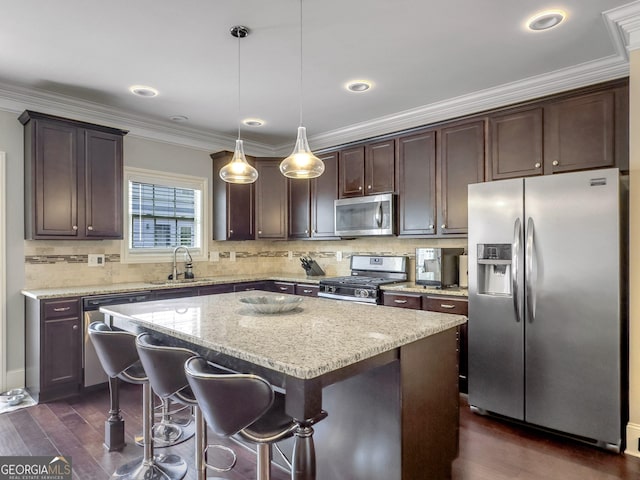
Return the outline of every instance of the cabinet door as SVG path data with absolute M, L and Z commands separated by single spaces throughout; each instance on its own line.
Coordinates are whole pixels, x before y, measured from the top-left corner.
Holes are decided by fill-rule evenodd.
M 341 151 L 339 157 L 340 193 L 340 198 L 360 196 L 364 195 L 364 186 L 365 180 L 364 176 L 365 166 L 365 146 L 360 146 L 347 149 Z
M 313 238 L 322 238 L 335 237 L 335 223 L 334 200 L 338 198 L 338 186 L 339 182 L 338 173 L 338 152 L 331 153 L 319 156 L 325 165 L 325 172 L 319 177 L 311 180 L 311 234 Z
M 43 341 L 42 348 L 43 352 L 41 360 L 42 391 L 54 388 L 64 384 L 80 384 L 81 362 L 82 351 L 81 346 L 81 340 L 80 317 L 70 317 L 44 320 L 42 337 Z
M 365 162 L 365 179 L 366 189 L 365 194 L 373 194 L 394 192 L 395 188 L 395 139 L 374 143 L 366 145 Z
M 318 296 L 319 289 L 319 285 L 303 284 L 295 284 L 295 294 L 298 295 L 316 297 Z
M 122 202 L 123 162 L 122 152 L 123 142 L 122 136 L 96 131 L 84 130 L 84 152 L 85 168 L 84 172 L 85 204 L 85 236 L 95 238 L 122 238 Z
M 615 94 L 612 90 L 580 96 L 556 102 L 545 107 L 544 133 L 545 137 L 544 162 L 545 173 L 557 173 L 594 168 L 615 166 L 614 137 L 615 124 L 614 119 Z
M 398 201 L 399 235 L 422 235 L 435 233 L 436 209 L 436 153 L 435 130 L 400 138 L 398 142 L 399 155 L 398 162 Z
M 485 156 L 484 139 L 484 119 L 442 128 L 441 133 L 440 151 L 438 157 L 439 185 L 439 234 L 466 234 L 468 226 L 467 203 L 467 190 L 468 184 L 482 182 L 484 178 L 484 160 Z
M 259 175 L 256 185 L 256 211 L 257 239 L 287 239 L 287 218 L 288 214 L 287 189 L 287 178 L 282 175 L 279 169 L 279 161 L 269 160 L 257 160 L 256 165 Z
M 524 110 L 512 111 L 489 116 L 489 147 L 490 157 L 489 180 L 493 180 L 538 175 L 543 174 L 543 113 L 542 108 L 532 108 Z
M 422 306 L 422 296 L 418 294 L 401 294 L 386 292 L 386 290 L 383 294 L 383 305 L 387 306 L 391 306 L 401 308 L 421 310 Z
M 35 165 L 33 166 L 35 203 L 35 214 L 34 237 L 48 238 L 46 236 L 71 237 L 78 237 L 78 150 L 79 146 L 78 129 L 65 124 L 43 120 L 37 120 L 35 138 Z
M 310 218 L 311 214 L 311 180 L 299 179 L 287 179 L 289 190 L 289 211 L 288 234 L 289 238 L 309 238 L 311 235 L 311 222 Z

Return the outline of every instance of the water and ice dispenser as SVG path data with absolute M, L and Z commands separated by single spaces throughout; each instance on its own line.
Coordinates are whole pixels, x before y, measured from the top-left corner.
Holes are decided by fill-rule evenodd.
M 512 266 L 512 244 L 477 244 L 477 253 L 478 293 L 489 295 L 501 295 L 510 296 L 512 293 L 511 287 L 512 283 L 511 279 L 513 271 Z

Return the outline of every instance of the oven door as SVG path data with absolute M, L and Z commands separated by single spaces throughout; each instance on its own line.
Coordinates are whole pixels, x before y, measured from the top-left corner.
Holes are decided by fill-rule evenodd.
M 335 215 L 335 235 L 344 237 L 390 235 L 394 235 L 394 194 L 382 194 L 353 198 L 338 199 L 334 201 Z

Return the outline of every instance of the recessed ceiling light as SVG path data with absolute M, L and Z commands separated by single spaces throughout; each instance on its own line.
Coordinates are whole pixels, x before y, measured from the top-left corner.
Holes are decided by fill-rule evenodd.
M 188 121 L 189 118 L 187 116 L 181 115 L 173 115 L 169 117 L 170 120 L 176 122 L 184 122 Z
M 263 120 L 256 118 L 249 118 L 242 120 L 242 123 L 247 126 L 254 127 L 258 127 L 263 126 L 265 122 Z
M 138 96 L 148 98 L 157 96 L 159 92 L 155 89 L 151 87 L 147 86 L 139 85 L 134 85 L 129 88 L 130 92 Z
M 372 87 L 372 83 L 368 81 L 364 80 L 356 80 L 350 82 L 346 84 L 346 88 L 350 91 L 358 93 L 363 92 L 368 90 Z
M 550 10 L 546 11 L 540 12 L 527 19 L 526 26 L 529 30 L 540 31 L 550 29 L 560 24 L 566 19 L 567 15 L 565 11 L 559 10 Z

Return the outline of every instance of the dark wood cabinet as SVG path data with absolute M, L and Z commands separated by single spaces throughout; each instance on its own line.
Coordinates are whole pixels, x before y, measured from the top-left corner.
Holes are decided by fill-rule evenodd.
M 339 155 L 340 189 L 339 194 L 341 198 L 383 193 L 395 192 L 395 138 L 371 143 L 342 150 Z
M 468 227 L 467 187 L 470 184 L 484 181 L 485 143 L 485 119 L 456 123 L 443 127 L 440 131 L 439 151 L 437 156 L 438 186 L 438 234 L 466 234 Z
M 398 235 L 426 235 L 435 233 L 436 215 L 436 133 L 434 129 L 424 132 L 398 138 L 398 164 L 397 168 L 398 200 Z
M 579 170 L 615 166 L 615 91 L 604 91 L 580 96 L 554 102 L 545 107 L 544 131 L 545 141 L 544 151 L 545 173 L 558 173 Z
M 26 111 L 18 118 L 25 128 L 25 239 L 113 239 L 122 238 L 123 137 L 127 131 L 61 118 L 30 111 Z
M 252 291 L 256 290 L 261 291 L 273 291 L 273 281 L 250 281 L 248 282 L 244 282 L 233 284 L 233 292 Z
M 39 301 L 28 298 L 26 302 L 25 333 L 26 342 L 25 349 L 25 382 L 27 390 L 36 401 L 44 402 L 79 394 L 82 387 L 82 327 L 80 298 L 70 298 Z
M 295 294 L 295 283 L 278 281 L 274 281 L 272 287 L 272 291 L 279 293 L 286 294 Z
M 179 298 L 194 296 L 199 295 L 199 289 L 196 287 L 177 287 L 173 288 L 155 290 L 152 295 L 153 300 L 159 300 Z
M 288 202 L 289 208 L 288 238 L 311 238 L 311 180 L 305 179 L 287 179 L 289 190 L 289 198 Z
M 531 108 L 511 110 L 510 111 L 489 115 L 489 145 L 490 159 L 488 171 L 488 180 L 492 180 L 539 175 L 543 175 L 543 107 L 531 107 Z
M 230 293 L 234 291 L 232 284 L 217 284 L 215 285 L 211 285 L 201 286 L 197 288 L 197 294 L 200 296 L 219 294 L 226 293 Z
M 326 153 L 318 156 L 325 163 L 325 172 L 319 177 L 311 180 L 311 237 L 320 239 L 335 238 L 335 225 L 334 202 L 338 197 L 339 174 L 338 161 L 338 152 Z
M 418 294 L 403 294 L 387 292 L 383 291 L 383 305 L 387 306 L 391 306 L 401 308 L 413 309 L 418 310 L 422 309 L 422 295 Z
M 295 294 L 297 295 L 317 297 L 319 290 L 319 285 L 315 284 L 295 284 Z
M 223 181 L 219 175 L 219 170 L 233 158 L 233 152 L 223 151 L 211 155 L 213 162 L 213 236 L 215 240 L 250 240 L 255 239 L 255 184 L 231 184 Z M 247 156 L 247 161 L 253 164 L 253 158 Z
M 279 160 L 271 159 L 256 159 L 255 165 L 259 175 L 256 185 L 256 239 L 286 239 L 288 232 L 288 198 L 287 179 L 279 170 Z

